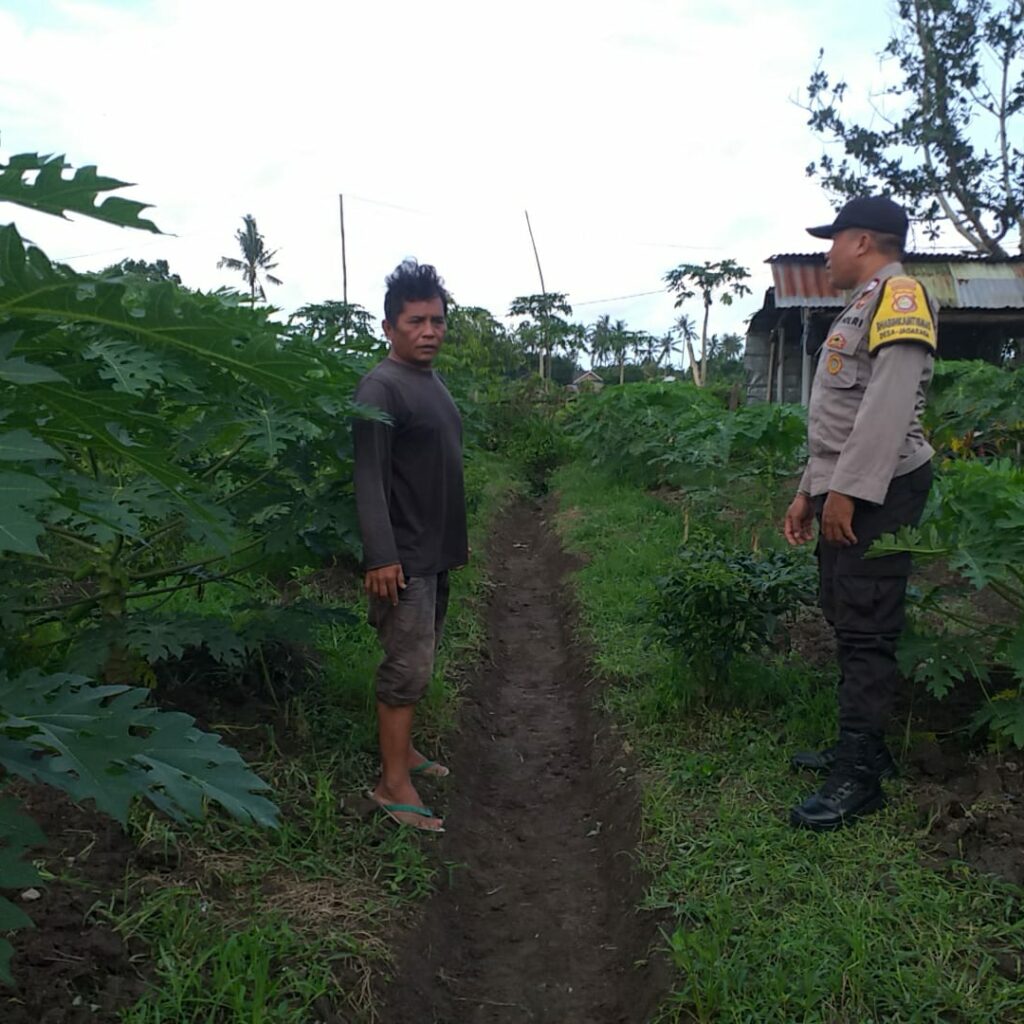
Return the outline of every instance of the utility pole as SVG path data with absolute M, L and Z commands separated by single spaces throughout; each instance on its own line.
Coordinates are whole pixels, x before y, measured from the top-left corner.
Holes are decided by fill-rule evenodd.
M 542 294 L 546 296 L 546 290 L 538 252 L 529 217 L 528 211 L 524 211 L 530 237 L 531 243 L 534 253 L 541 286 Z M 546 330 L 542 334 L 539 358 L 539 374 L 542 382 L 544 378 L 544 346 L 547 341 Z
M 347 267 L 346 244 L 344 211 L 343 194 L 339 194 L 339 205 L 342 261 L 343 283 L 343 302 L 344 306 L 343 319 L 343 343 L 347 347 L 348 322 L 349 318 L 347 295 Z

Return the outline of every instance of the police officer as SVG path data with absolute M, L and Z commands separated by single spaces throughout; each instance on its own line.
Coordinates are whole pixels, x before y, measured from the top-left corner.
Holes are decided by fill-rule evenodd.
M 861 197 L 846 203 L 832 224 L 808 229 L 811 236 L 832 240 L 826 263 L 833 286 L 850 294 L 849 303 L 833 323 L 820 351 L 808 412 L 808 463 L 784 521 L 784 535 L 793 546 L 812 540 L 814 519 L 819 521 L 818 553 L 821 609 L 836 634 L 840 670 L 838 743 L 824 751 L 796 753 L 791 765 L 828 773 L 822 787 L 790 811 L 792 826 L 831 831 L 883 806 L 881 779 L 895 774 L 895 764 L 883 741 L 898 676 L 895 648 L 904 624 L 904 601 L 911 560 L 905 553 L 867 559 L 864 553 L 877 538 L 919 521 L 931 486 L 931 449 L 919 424 L 937 346 L 937 308 L 918 281 L 905 275 L 901 264 L 909 221 L 902 207 L 885 197 Z

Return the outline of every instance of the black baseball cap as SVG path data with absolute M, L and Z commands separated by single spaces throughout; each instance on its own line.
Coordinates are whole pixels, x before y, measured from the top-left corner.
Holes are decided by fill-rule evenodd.
M 897 236 L 905 241 L 908 228 L 907 214 L 901 206 L 888 197 L 859 197 L 851 200 L 842 207 L 832 224 L 807 228 L 808 233 L 817 238 L 830 239 L 840 231 L 850 228 L 859 228 Z

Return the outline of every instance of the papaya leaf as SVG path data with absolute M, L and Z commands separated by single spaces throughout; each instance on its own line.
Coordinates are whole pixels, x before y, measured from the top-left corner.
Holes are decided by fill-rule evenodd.
M 29 362 L 21 357 L 0 359 L 0 380 L 21 385 L 27 385 L 42 382 L 58 382 L 66 380 L 60 373 L 46 366 Z
M 148 348 L 179 353 L 232 373 L 268 391 L 297 398 L 316 390 L 313 385 L 323 365 L 297 348 L 280 346 L 277 327 L 267 321 L 266 312 L 227 304 L 221 297 L 189 293 L 168 282 L 150 282 L 145 289 L 134 291 L 132 305 L 125 303 L 126 286 L 115 279 L 97 280 L 52 265 L 43 253 L 32 245 L 26 248 L 14 225 L 0 226 L 0 315 L 31 320 L 45 317 L 55 323 L 97 326 L 132 337 Z
M 46 676 L 32 669 L 13 678 L 0 673 L 0 766 L 15 774 L 60 788 L 77 800 L 93 800 L 99 809 L 124 823 L 132 800 L 139 795 L 177 819 L 201 816 L 204 797 L 217 802 L 234 817 L 267 825 L 276 825 L 276 808 L 261 794 L 270 788 L 245 765 L 237 751 L 222 745 L 218 736 L 197 730 L 191 717 L 146 706 L 147 690 L 120 685 L 94 685 L 85 676 L 61 674 Z
M 91 394 L 63 385 L 38 384 L 32 392 L 59 417 L 58 425 L 47 428 L 57 440 L 62 429 L 67 431 L 64 441 L 74 437 L 73 427 L 88 441 L 135 466 L 162 484 L 201 517 L 209 518 L 208 509 L 193 498 L 196 482 L 187 472 L 170 462 L 163 451 L 133 441 L 118 424 L 117 417 L 123 414 L 120 404 L 112 400 L 123 398 L 134 400 L 128 395 Z M 128 414 L 137 421 L 148 415 L 128 410 Z M 0 438 L 0 458 L 2 458 L 2 438 Z
M 1024 624 L 1022 624 L 1008 641 L 1002 655 L 1003 661 L 1010 667 L 1017 679 L 1024 683 Z
M 145 524 L 163 521 L 173 513 L 184 511 L 188 506 L 154 480 L 140 475 L 123 482 L 105 479 L 95 480 L 83 475 L 69 476 L 63 480 L 63 503 L 75 512 L 69 518 L 77 525 L 81 526 L 81 517 L 85 517 L 99 528 L 89 530 L 90 535 L 102 542 L 109 540 L 117 533 L 133 539 L 141 535 Z M 62 516 L 54 515 L 54 521 L 61 521 Z
M 930 634 L 908 629 L 901 638 L 897 650 L 897 660 L 902 673 L 924 683 L 929 692 L 940 700 L 968 675 L 986 681 L 989 677 L 984 648 L 974 637 L 964 636 L 953 637 L 948 633 Z
M 143 396 L 154 386 L 165 382 L 162 360 L 143 350 L 127 343 L 107 340 L 98 340 L 90 344 L 84 351 L 85 358 L 101 360 L 104 367 L 99 371 L 102 378 L 111 382 L 114 390 L 137 396 Z
M 1004 700 L 992 700 L 978 711 L 974 718 L 973 723 L 975 729 L 987 726 L 995 733 L 1008 737 L 1017 748 L 1024 749 L 1024 694 L 1016 694 Z
M 33 503 L 45 498 L 52 498 L 57 496 L 57 492 L 48 484 L 37 477 L 26 474 L 0 471 L 0 507 L 12 505 L 22 506 Z
M 24 429 L 16 429 L 0 435 L 0 461 L 31 461 L 43 459 L 60 459 L 59 453 L 47 444 Z
M 79 636 L 67 658 L 68 664 L 83 672 L 97 673 L 107 661 L 114 647 L 120 647 L 152 664 L 167 659 L 181 657 L 189 648 L 206 649 L 217 661 L 234 666 L 241 664 L 248 648 L 237 632 L 223 619 L 210 616 L 170 615 L 156 616 L 144 613 L 134 613 L 115 622 L 105 622 L 86 630 Z
M 319 428 L 298 411 L 277 409 L 265 401 L 257 401 L 250 404 L 251 416 L 246 429 L 246 434 L 254 439 L 258 448 L 274 460 L 288 444 L 301 440 L 316 438 L 320 436 Z
M 107 623 L 88 630 L 76 642 L 68 658 L 68 663 L 91 671 L 97 670 L 106 660 L 114 643 L 153 664 L 166 659 L 181 658 L 189 649 L 206 650 L 217 662 L 234 667 L 242 664 L 252 646 L 225 619 L 217 616 L 173 615 L 156 615 L 141 612 L 133 613 L 116 623 Z
M 63 173 L 69 166 L 62 155 L 44 155 L 26 153 L 13 156 L 6 165 L 0 165 L 0 201 L 7 201 L 39 211 L 64 218 L 66 211 L 82 214 L 94 219 L 121 226 L 138 228 L 156 233 L 162 233 L 151 221 L 142 218 L 138 215 L 151 205 L 112 196 L 97 205 L 99 194 L 129 187 L 129 183 L 98 175 L 95 166 L 85 166 L 77 169 L 71 178 L 65 178 Z
M 221 618 L 209 616 L 132 616 L 125 634 L 125 642 L 130 649 L 150 662 L 180 656 L 189 648 L 206 648 L 217 661 L 236 666 L 241 664 L 248 648 L 235 630 Z
M 22 554 L 41 555 L 37 542 L 38 538 L 44 531 L 44 525 L 32 511 L 15 505 L 6 505 L 0 515 L 0 553 L 7 551 Z
M 0 878 L 3 888 L 11 889 L 32 886 L 40 881 L 40 875 L 32 863 L 21 859 L 24 852 L 32 847 L 39 846 L 45 843 L 45 837 L 34 820 L 22 813 L 17 802 L 9 798 L 2 798 L 0 802 Z M 0 917 L 0 931 L 6 930 L 2 917 Z

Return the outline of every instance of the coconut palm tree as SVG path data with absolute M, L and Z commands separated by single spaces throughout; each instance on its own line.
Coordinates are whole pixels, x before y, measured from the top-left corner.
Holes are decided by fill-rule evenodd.
M 241 260 L 230 257 L 223 257 L 218 261 L 217 268 L 225 268 L 242 273 L 244 279 L 250 290 L 251 302 L 255 303 L 257 295 L 265 302 L 265 291 L 259 279 L 261 274 L 268 283 L 279 285 L 284 282 L 269 273 L 278 266 L 273 260 L 278 250 L 267 251 L 263 236 L 258 232 L 255 219 L 250 213 L 243 216 L 243 227 L 236 232 L 236 239 L 243 256 Z
M 606 314 L 598 318 L 592 326 L 587 330 L 587 339 L 593 366 L 601 365 L 611 354 L 609 339 L 611 332 L 610 316 Z
M 685 366 L 685 355 L 687 346 L 697 339 L 697 335 L 693 320 L 685 314 L 681 314 L 667 333 L 662 337 L 662 351 L 658 361 L 659 365 L 664 362 L 668 373 L 673 370 L 672 361 L 673 354 L 677 352 L 684 357 L 683 362 Z
M 589 330 L 589 338 L 591 355 L 595 366 L 608 360 L 618 367 L 619 384 L 624 383 L 624 370 L 628 353 L 634 346 L 635 333 L 630 331 L 623 320 L 618 320 L 612 323 L 608 314 L 599 317 Z

